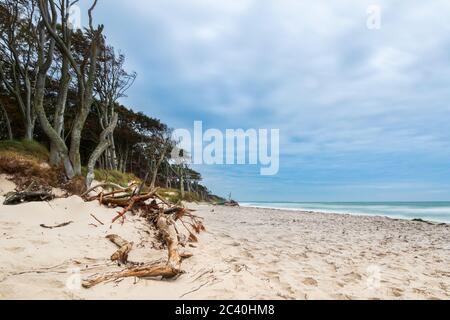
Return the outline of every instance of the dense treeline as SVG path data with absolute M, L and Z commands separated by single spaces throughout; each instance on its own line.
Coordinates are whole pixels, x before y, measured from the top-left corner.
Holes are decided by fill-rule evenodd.
M 0 0 L 0 139 L 33 139 L 47 145 L 50 151 L 49 161 L 53 165 L 62 167 L 68 179 L 84 175 L 87 187 L 93 182 L 95 168 L 131 172 L 141 178 L 147 177 L 149 184 L 181 189 L 182 195 L 185 191 L 198 193 L 202 198 L 209 196 L 208 190 L 200 184 L 201 175 L 182 164 L 176 164 L 169 159 L 175 144 L 171 137 L 171 129 L 159 120 L 135 112 L 119 103 L 133 83 L 138 74 L 124 70 L 125 57 L 106 42 L 103 25 L 94 24 L 94 12 L 98 0 L 93 0 L 88 12 L 89 21 L 87 27 L 80 29 L 73 28 L 70 12 L 78 0 Z

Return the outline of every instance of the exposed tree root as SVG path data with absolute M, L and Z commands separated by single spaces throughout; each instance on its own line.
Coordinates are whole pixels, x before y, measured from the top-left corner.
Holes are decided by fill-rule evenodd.
M 182 261 L 193 256 L 191 253 L 180 253 L 179 250 L 180 245 L 179 238 L 186 239 L 186 235 L 179 233 L 176 227 L 176 222 L 180 221 L 187 231 L 191 242 L 197 242 L 198 240 L 194 233 L 199 233 L 205 230 L 200 218 L 193 215 L 191 211 L 183 207 L 173 206 L 168 202 L 157 194 L 157 188 L 147 193 L 141 194 L 142 187 L 134 189 L 134 192 L 124 194 L 125 189 L 122 189 L 105 194 L 101 193 L 94 197 L 85 198 L 88 201 L 99 200 L 103 205 L 124 207 L 112 221 L 112 223 L 116 222 L 119 218 L 124 218 L 127 212 L 136 210 L 140 210 L 149 223 L 153 224 L 160 233 L 162 241 L 168 251 L 167 261 L 136 266 L 130 266 L 123 270 L 99 275 L 95 275 L 85 280 L 82 284 L 84 288 L 90 288 L 104 282 L 113 281 L 129 277 L 148 278 L 160 277 L 167 278 L 173 278 L 183 273 L 181 266 Z M 132 249 L 133 243 L 127 241 L 116 235 L 110 235 L 106 237 L 120 248 L 111 256 L 111 260 L 130 265 L 128 261 L 128 255 Z M 183 221 L 183 218 L 188 218 L 190 222 Z M 163 204 L 158 204 L 155 200 L 160 200 Z M 187 223 L 192 229 L 192 230 L 185 224 Z M 150 204 L 145 203 L 152 200 Z
M 118 272 L 109 273 L 86 280 L 82 284 L 84 288 L 90 288 L 104 282 L 128 277 L 149 278 L 155 277 L 172 278 L 182 273 L 181 266 L 182 257 L 178 251 L 178 237 L 174 227 L 168 220 L 167 216 L 160 215 L 157 220 L 156 226 L 160 230 L 168 249 L 168 260 L 166 264 L 149 265 L 136 267 L 131 267 Z M 121 248 L 110 258 L 114 261 L 120 260 L 120 256 L 125 253 L 126 257 L 131 249 L 130 243 L 124 240 L 120 237 L 116 235 L 107 236 L 107 238 Z M 187 258 L 192 255 L 184 254 L 183 257 Z
M 82 282 L 82 286 L 87 289 L 91 288 L 101 283 L 109 281 L 114 281 L 123 278 L 133 277 L 144 278 L 151 278 L 161 276 L 165 278 L 172 278 L 179 274 L 179 270 L 174 270 L 167 265 L 157 265 L 155 266 L 145 266 L 130 268 L 117 272 L 106 274 L 90 279 L 86 280 Z
M 133 242 L 129 242 L 121 238 L 120 236 L 116 235 L 108 235 L 106 238 L 110 240 L 112 242 L 117 246 L 120 248 L 111 256 L 111 260 L 113 261 L 117 261 L 121 263 L 126 264 L 128 261 L 128 255 L 132 249 L 134 244 Z

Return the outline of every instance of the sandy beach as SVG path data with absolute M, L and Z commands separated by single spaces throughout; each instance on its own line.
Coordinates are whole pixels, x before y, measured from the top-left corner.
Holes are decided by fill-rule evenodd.
M 117 211 L 100 206 L 95 202 L 87 203 L 75 196 L 50 202 L 24 204 L 17 206 L 0 206 L 0 299 L 313 299 L 450 299 L 450 225 L 437 225 L 378 217 L 325 214 L 250 208 L 234 208 L 189 204 L 204 221 L 207 231 L 199 236 L 199 242 L 184 249 L 195 255 L 183 263 L 184 274 L 177 279 L 171 280 L 129 278 L 83 290 L 80 286 L 80 280 L 97 273 L 104 273 L 120 269 L 108 259 L 117 248 L 104 237 L 109 234 L 116 234 L 136 244 L 130 255 L 129 261 L 147 262 L 166 258 L 166 253 L 155 238 L 155 232 L 141 217 L 128 215 L 124 225 L 109 223 Z M 2 176 L 0 180 L 0 203 L 4 194 L 14 189 L 14 185 Z M 46 229 L 39 225 L 57 225 L 66 222 L 72 223 L 62 228 Z

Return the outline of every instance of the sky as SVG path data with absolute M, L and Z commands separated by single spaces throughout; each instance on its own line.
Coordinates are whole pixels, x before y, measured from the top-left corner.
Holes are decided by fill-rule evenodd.
M 306 0 L 100 0 L 94 15 L 96 22 L 104 23 L 107 41 L 126 55 L 128 70 L 138 72 L 138 79 L 122 103 L 159 119 L 174 128 L 193 128 L 194 121 L 203 121 L 204 128 L 229 129 L 280 129 L 280 172 L 274 176 L 260 176 L 259 166 L 195 166 L 204 175 L 204 183 L 215 193 L 223 196 L 232 193 L 233 198 L 242 201 L 427 201 L 450 200 L 450 7 L 450 2 L 445 0 L 424 1 Z M 378 5 L 381 10 L 380 29 L 367 28 L 369 5 Z M 83 0 L 83 8 L 91 2 Z

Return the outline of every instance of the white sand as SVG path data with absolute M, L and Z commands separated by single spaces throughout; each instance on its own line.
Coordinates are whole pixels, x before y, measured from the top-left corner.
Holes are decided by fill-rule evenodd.
M 154 233 L 142 219 L 128 216 L 126 224 L 109 226 L 116 211 L 101 207 L 96 203 L 84 203 L 80 198 L 73 197 L 46 203 L 33 203 L 16 206 L 0 206 L 0 299 L 398 299 L 450 299 L 450 226 L 433 226 L 422 223 L 392 220 L 387 218 L 305 213 L 267 209 L 231 208 L 192 205 L 205 220 L 207 232 L 201 236 L 196 248 L 185 248 L 195 256 L 183 263 L 184 275 L 172 281 L 126 279 L 118 283 L 103 284 L 91 289 L 80 289 L 78 280 L 93 274 L 119 270 L 108 259 L 117 248 L 104 238 L 107 234 L 115 233 L 136 244 L 130 256 L 131 261 L 149 262 L 166 257 L 166 250 L 152 249 L 159 244 L 154 238 Z M 11 191 L 15 186 L 0 176 L 0 194 Z M 75 222 L 66 227 L 50 230 L 42 228 L 39 224 L 54 225 L 70 221 Z M 98 224 L 90 215 L 92 213 L 106 225 L 95 227 L 90 223 Z

